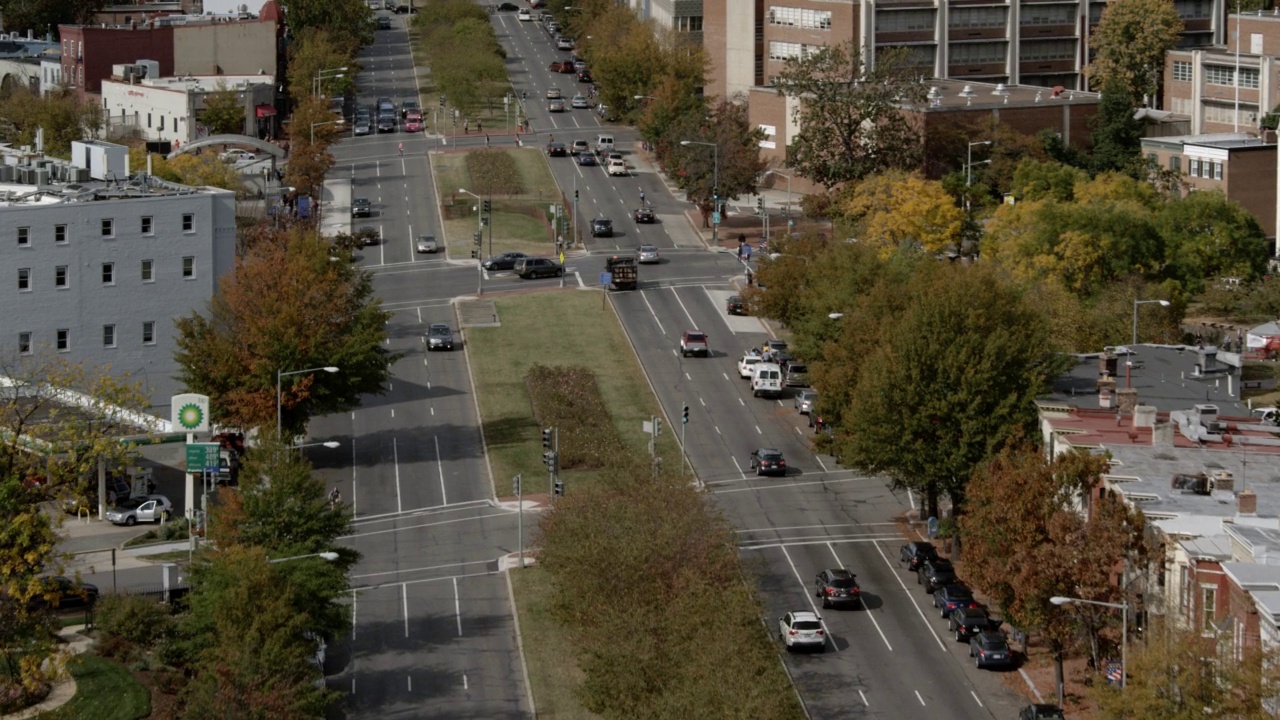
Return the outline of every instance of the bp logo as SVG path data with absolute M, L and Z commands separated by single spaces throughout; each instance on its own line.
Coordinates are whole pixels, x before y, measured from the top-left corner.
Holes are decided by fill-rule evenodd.
M 204 413 L 200 406 L 193 403 L 189 403 L 180 407 L 178 413 L 178 422 L 184 430 L 195 430 L 202 426 L 204 419 Z

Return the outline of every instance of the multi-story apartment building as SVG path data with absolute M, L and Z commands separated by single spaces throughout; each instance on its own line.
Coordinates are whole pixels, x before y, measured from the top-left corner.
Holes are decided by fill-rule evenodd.
M 128 171 L 127 147 L 101 142 L 75 142 L 70 165 L 5 150 L 0 171 L 0 279 L 0 296 L 9 297 L 0 325 L 0 345 L 17 354 L 55 353 L 85 365 L 104 366 L 142 382 L 153 406 L 163 406 L 178 389 L 174 318 L 205 309 L 221 278 L 233 269 L 235 242 L 235 195 L 228 191 L 182 186 Z
M 1268 116 L 1280 101 L 1280 18 L 1272 10 L 1254 13 L 1233 14 L 1227 19 L 1225 42 L 1175 50 L 1167 53 L 1164 74 L 1164 109 L 1190 117 L 1191 133 L 1259 132 Z
M 661 27 L 688 34 L 690 41 L 698 44 L 702 44 L 703 14 L 703 0 L 627 0 L 628 5 L 643 19 L 652 19 Z

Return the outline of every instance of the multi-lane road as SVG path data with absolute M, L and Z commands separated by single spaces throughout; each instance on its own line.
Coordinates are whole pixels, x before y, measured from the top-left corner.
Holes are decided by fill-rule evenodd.
M 923 592 L 896 561 L 902 537 L 896 521 L 911 499 L 811 451 L 807 424 L 786 396 L 778 402 L 754 398 L 735 368 L 742 351 L 769 337 L 758 319 L 726 317 L 723 306 L 742 268 L 733 254 L 707 249 L 682 212 L 684 206 L 634 148 L 634 132 L 606 125 L 589 109 L 548 114 L 543 98 L 548 87 L 559 87 L 567 98 L 580 89 L 572 76 L 548 72 L 550 61 L 563 58 L 538 23 L 518 22 L 513 14 L 493 15 L 517 98 L 523 90 L 532 130 L 524 142 L 595 140 L 596 134 L 611 133 L 635 170 L 629 177 L 608 177 L 600 167 L 580 167 L 568 159 L 551 159 L 554 178 L 570 198 L 576 187 L 581 217 L 610 217 L 619 233 L 616 238 L 584 239 L 585 248 L 570 255 L 569 270 L 589 283 L 603 267 L 602 256 L 645 243 L 659 245 L 665 261 L 642 269 L 641 290 L 609 295 L 669 418 L 678 417 L 685 403 L 692 409 L 685 439 L 689 457 L 710 498 L 738 528 L 743 561 L 758 577 L 771 628 L 786 610 L 819 609 L 831 639 L 824 654 L 783 656 L 812 717 L 934 718 L 1013 718 L 1019 701 L 995 673 L 977 671 Z M 355 533 L 346 541 L 364 557 L 353 573 L 353 627 L 345 651 L 332 654 L 329 685 L 346 693 L 346 715 L 353 717 L 527 717 L 532 708 L 501 558 L 516 550 L 516 518 L 493 494 L 464 341 L 459 352 L 426 354 L 421 334 L 432 321 L 458 325 L 451 300 L 475 292 L 478 271 L 469 258 L 415 255 L 412 243 L 417 234 L 441 235 L 428 154 L 447 146 L 484 146 L 478 134 L 444 138 L 398 133 L 345 138 L 333 146 L 336 177 L 351 177 L 354 195 L 371 199 L 375 215 L 355 225 L 378 227 L 384 242 L 366 249 L 360 262 L 373 272 L 377 293 L 391 311 L 388 348 L 402 353 L 386 395 L 367 398 L 354 413 L 317 419 L 310 428 L 316 440 L 342 439 L 343 447 L 311 454 L 323 474 L 355 508 Z M 360 103 L 385 94 L 402 101 L 419 87 L 400 15 L 361 56 Z M 846 567 L 857 573 L 867 602 L 865 611 L 821 611 L 813 594 L 814 575 L 827 567 Z M 749 451 L 761 446 L 782 449 L 792 470 L 786 478 L 756 479 L 747 468 Z M 675 351 L 682 330 L 696 327 L 710 333 L 713 357 L 684 359 Z M 638 226 L 629 219 L 643 189 L 660 222 Z M 485 277 L 486 293 L 521 285 L 503 272 Z

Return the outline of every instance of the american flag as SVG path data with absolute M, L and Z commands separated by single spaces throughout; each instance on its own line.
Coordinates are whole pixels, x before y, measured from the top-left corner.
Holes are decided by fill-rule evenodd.
M 1119 663 L 1108 663 L 1107 668 L 1106 676 L 1109 683 L 1117 685 L 1121 684 L 1122 674 L 1122 665 Z

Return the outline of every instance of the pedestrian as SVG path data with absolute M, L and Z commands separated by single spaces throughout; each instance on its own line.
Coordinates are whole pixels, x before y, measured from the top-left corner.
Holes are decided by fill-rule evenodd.
M 469 134 L 469 119 L 465 120 L 464 121 L 464 134 Z
M 341 494 L 339 489 L 335 486 L 332 491 L 329 495 L 329 500 L 331 508 L 335 508 L 341 501 Z
M 744 250 L 745 260 L 750 261 L 752 254 L 752 247 L 748 244 L 744 244 Z
M 752 271 L 748 267 L 746 274 L 746 282 L 748 287 L 751 287 L 753 284 L 753 275 Z
M 743 259 L 745 243 L 743 239 L 739 237 L 737 251 L 737 256 L 739 260 Z
M 490 138 L 488 134 L 487 135 L 486 133 L 485 138 L 486 147 L 489 147 L 490 143 Z
M 398 152 L 401 157 L 403 157 L 403 144 L 401 141 L 398 145 Z
M 482 132 L 482 121 L 478 119 L 477 122 L 477 131 L 478 133 Z

